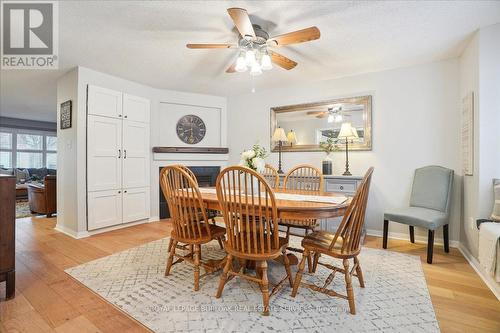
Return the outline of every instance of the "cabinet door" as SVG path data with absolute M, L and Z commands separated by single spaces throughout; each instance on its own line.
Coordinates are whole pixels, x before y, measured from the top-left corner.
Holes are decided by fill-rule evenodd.
M 88 114 L 96 115 L 115 118 L 121 118 L 123 113 L 122 110 L 122 93 L 117 91 L 112 90 L 91 85 L 88 85 Z
M 149 123 L 150 117 L 150 101 L 147 99 L 127 94 L 123 94 L 123 118 L 128 120 L 146 123 Z
M 122 120 L 98 116 L 88 116 L 87 138 L 87 190 L 90 191 L 121 189 L 121 174 L 122 170 L 121 165 L 122 158 L 123 153 L 121 145 L 122 137 Z
M 131 222 L 145 219 L 149 218 L 150 212 L 150 187 L 144 188 L 125 189 L 123 192 L 123 223 Z
M 92 230 L 117 225 L 122 223 L 122 194 L 120 190 L 112 190 L 110 191 L 106 191 L 88 192 L 88 230 Z
M 149 175 L 149 135 L 149 125 L 144 123 L 136 122 L 128 120 L 123 120 L 123 188 L 149 187 L 150 182 Z

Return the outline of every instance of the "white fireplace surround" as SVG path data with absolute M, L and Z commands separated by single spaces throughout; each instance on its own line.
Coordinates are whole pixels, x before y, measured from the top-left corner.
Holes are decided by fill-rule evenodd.
M 153 153 L 153 169 L 157 170 L 161 167 L 176 164 L 182 164 L 188 166 L 218 166 L 222 169 L 228 166 L 229 154 L 197 154 L 175 153 Z M 158 204 L 159 200 L 159 187 L 155 185 L 152 189 L 151 198 L 152 205 L 151 210 L 151 216 L 150 221 L 155 221 L 159 220 L 159 208 Z M 159 176 L 158 172 L 152 172 L 152 184 L 159 184 Z

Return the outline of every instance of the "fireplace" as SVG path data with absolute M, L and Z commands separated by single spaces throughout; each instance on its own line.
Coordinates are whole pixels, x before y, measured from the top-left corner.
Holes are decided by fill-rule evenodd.
M 202 187 L 211 187 L 215 186 L 216 180 L 220 170 L 220 166 L 187 166 L 195 175 L 199 186 Z M 170 216 L 167 203 L 160 186 L 159 199 L 159 215 L 160 219 L 170 218 Z M 159 167 L 159 172 L 160 172 L 163 167 Z

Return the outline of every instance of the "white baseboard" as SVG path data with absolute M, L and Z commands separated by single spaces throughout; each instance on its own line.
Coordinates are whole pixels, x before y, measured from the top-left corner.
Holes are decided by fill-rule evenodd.
M 149 222 L 156 222 L 160 220 L 159 216 L 154 216 L 149 218 Z
M 54 230 L 56 230 L 74 238 L 77 239 L 85 238 L 94 235 L 115 230 L 129 227 L 137 225 L 151 222 L 151 218 L 142 220 L 114 226 L 102 228 L 100 229 L 89 231 L 76 232 L 61 225 L 57 224 Z
M 407 240 L 409 243 L 409 233 L 388 232 L 388 239 Z M 383 237 L 383 231 L 371 229 L 367 229 L 367 235 L 381 237 Z M 415 234 L 415 242 L 418 243 L 427 244 L 427 237 Z M 460 242 L 455 240 L 449 240 L 449 246 L 455 248 L 459 248 Z M 434 245 L 443 245 L 443 238 L 435 238 Z
M 88 237 L 88 233 L 87 231 L 83 232 L 75 232 L 75 231 L 64 226 L 57 223 L 54 229 L 73 238 L 78 239 Z
M 460 244 L 458 248 L 464 257 L 489 288 L 500 302 L 500 284 L 496 282 L 494 278 L 487 272 L 481 267 L 478 261 L 468 250 L 463 244 Z

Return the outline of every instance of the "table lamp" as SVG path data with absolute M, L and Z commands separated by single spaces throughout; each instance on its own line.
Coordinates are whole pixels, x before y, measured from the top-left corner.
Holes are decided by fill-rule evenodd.
M 338 139 L 342 139 L 345 140 L 346 148 L 346 162 L 345 171 L 342 175 L 348 176 L 352 175 L 349 170 L 348 151 L 348 144 L 349 140 L 353 140 L 354 139 L 359 138 L 357 131 L 351 124 L 350 122 L 344 122 L 346 123 L 342 123 L 339 135 L 338 134 Z
M 282 169 L 282 158 L 281 160 L 282 148 L 283 142 L 287 142 L 288 141 L 287 137 L 283 128 L 279 127 L 277 128 L 276 128 L 272 137 L 272 141 L 277 142 L 278 144 L 279 160 L 278 171 L 279 175 L 284 173 Z
M 289 130 L 291 131 L 287 133 L 287 139 L 291 146 L 292 146 L 297 143 L 297 139 L 296 134 L 293 130 Z

